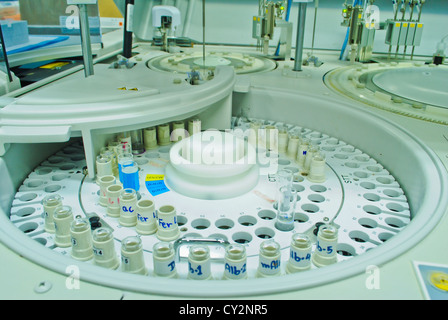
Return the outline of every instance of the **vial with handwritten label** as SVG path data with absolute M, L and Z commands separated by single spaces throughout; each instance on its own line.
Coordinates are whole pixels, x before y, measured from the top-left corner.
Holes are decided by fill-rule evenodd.
M 207 280 L 212 279 L 211 269 L 210 252 L 208 246 L 204 245 L 194 245 L 189 248 L 188 265 L 188 279 L 199 280 Z
M 246 250 L 244 246 L 239 244 L 231 244 L 226 247 L 225 260 L 224 270 L 224 274 L 223 279 L 230 279 L 234 280 L 241 279 L 247 279 L 247 263 Z
M 292 237 L 290 247 L 290 256 L 286 268 L 286 273 L 293 273 L 310 269 L 311 267 L 311 258 L 312 246 L 310 238 L 306 234 L 296 233 Z
M 177 276 L 177 272 L 175 260 L 175 254 L 172 243 L 166 242 L 157 242 L 153 247 L 153 261 L 154 273 L 156 276 L 172 278 Z
M 130 188 L 126 188 L 121 191 L 119 199 L 120 207 L 120 213 L 119 222 L 122 226 L 131 227 L 137 225 L 137 214 L 136 210 L 137 204 L 137 195 L 135 190 Z
M 94 261 L 96 265 L 111 269 L 116 269 L 119 265 L 119 261 L 115 249 L 114 239 L 113 234 L 111 230 L 106 228 L 98 228 L 93 231 L 92 238 Z
M 334 226 L 327 224 L 320 226 L 318 231 L 316 248 L 312 256 L 312 261 L 317 267 L 321 267 L 332 264 L 337 262 L 337 253 L 338 233 L 338 229 Z
M 178 227 L 176 210 L 173 206 L 169 205 L 164 205 L 158 209 L 157 215 L 158 217 L 158 225 L 157 236 L 160 240 L 165 241 L 171 241 L 176 239 L 180 236 L 180 231 Z
M 281 266 L 281 255 L 280 246 L 277 242 L 272 239 L 264 241 L 260 244 L 259 261 L 259 266 L 257 272 L 257 277 L 264 277 L 275 276 L 280 275 L 281 271 L 280 264 Z

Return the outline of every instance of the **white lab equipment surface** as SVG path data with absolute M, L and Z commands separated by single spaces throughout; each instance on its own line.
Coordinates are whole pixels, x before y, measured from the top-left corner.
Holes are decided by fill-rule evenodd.
M 448 258 L 436 248 L 446 240 L 448 220 L 446 137 L 447 109 L 443 93 L 446 65 L 424 65 L 425 58 L 414 55 L 415 61 L 389 61 L 380 55 L 377 62 L 365 64 L 339 60 L 337 52 L 313 49 L 325 63 L 303 66 L 301 71 L 290 71 L 289 62 L 264 55 L 254 47 L 206 44 L 207 60 L 198 46 L 187 47 L 174 55 L 143 41 L 135 44 L 129 68 L 115 69 L 101 63 L 95 64 L 95 74 L 85 78 L 80 70 L 15 93 L 0 101 L 0 171 L 5 180 L 1 185 L 0 252 L 6 258 L 1 270 L 12 275 L 0 281 L 18 295 L 33 297 L 41 293 L 28 289 L 47 279 L 54 285 L 38 298 L 88 296 L 118 298 L 174 297 L 179 298 L 347 298 L 416 299 L 427 298 L 411 265 L 419 261 L 447 266 Z M 138 167 L 139 187 L 132 200 L 135 216 L 120 216 L 124 199 L 118 198 L 125 181 L 113 171 L 98 179 L 103 169 L 96 161 L 104 147 L 122 148 L 108 144 L 123 132 L 141 131 L 146 151 L 129 157 Z M 92 259 L 81 262 L 91 256 L 70 248 L 70 223 L 77 218 L 97 218 L 101 228 L 92 231 Z M 61 196 L 63 204 L 73 208 L 73 213 L 64 206 L 54 211 L 55 234 L 45 228 L 42 199 L 55 193 Z M 79 268 L 82 286 L 79 291 L 65 289 L 66 267 L 74 264 Z M 292 172 L 290 184 L 278 202 L 277 174 L 285 170 Z M 380 289 L 372 289 L 366 281 L 372 266 L 380 266 Z M 19 287 L 12 285 L 16 266 L 32 271 Z M 284 208 L 288 209 L 288 223 L 293 227 L 283 228 L 277 224 L 277 215 Z M 295 195 L 293 202 L 286 202 L 289 188 Z M 186 134 L 173 135 L 171 125 Z M 434 94 L 428 96 L 426 84 L 433 88 Z M 192 78 L 199 69 L 202 77 Z M 136 1 L 136 9 L 142 7 L 142 2 Z M 130 135 L 124 139 L 128 147 Z

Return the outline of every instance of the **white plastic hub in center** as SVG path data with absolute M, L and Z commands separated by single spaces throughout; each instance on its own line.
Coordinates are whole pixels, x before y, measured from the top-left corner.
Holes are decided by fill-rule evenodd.
M 169 186 L 177 192 L 187 196 L 202 199 L 225 199 L 241 195 L 251 190 L 258 182 L 259 173 L 256 161 L 256 152 L 253 146 L 233 134 L 212 130 L 195 134 L 175 144 L 170 151 L 170 164 L 165 168 L 166 180 Z

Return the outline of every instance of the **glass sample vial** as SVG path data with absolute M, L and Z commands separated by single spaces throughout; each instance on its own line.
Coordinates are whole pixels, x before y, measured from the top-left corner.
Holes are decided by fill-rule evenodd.
M 113 184 L 106 188 L 106 194 L 108 199 L 107 210 L 107 214 L 112 217 L 119 217 L 120 215 L 120 209 L 119 198 L 120 194 L 123 189 L 122 185 L 117 184 Z
M 313 145 L 312 144 L 307 152 L 307 156 L 306 156 L 303 168 L 303 171 L 308 173 L 310 169 L 312 159 L 319 151 L 319 147 Z
M 136 155 L 141 154 L 145 152 L 145 148 L 143 138 L 143 132 L 140 128 L 139 130 L 134 130 L 130 131 L 131 142 L 132 148 L 132 154 Z
M 119 262 L 115 249 L 113 234 L 111 230 L 106 228 L 99 228 L 94 230 L 92 236 L 92 240 L 94 259 L 94 263 L 97 265 L 105 268 L 114 269 L 118 268 Z
M 288 187 L 286 188 L 292 189 L 293 177 L 293 173 L 291 170 L 287 169 L 282 169 L 277 171 L 276 179 L 277 195 L 279 191 L 282 187 Z
M 71 256 L 76 259 L 81 261 L 85 261 L 89 260 L 93 258 L 93 249 L 92 242 L 91 227 L 88 219 L 82 218 L 78 218 L 71 222 L 70 235 L 71 233 L 71 243 L 72 245 Z
M 60 195 L 56 194 L 50 194 L 45 197 L 42 201 L 43 208 L 44 214 L 44 227 L 45 231 L 51 233 L 55 233 L 54 217 L 54 213 L 56 209 L 62 206 L 62 199 Z
M 280 275 L 281 269 L 280 267 L 281 263 L 281 256 L 280 245 L 272 239 L 264 241 L 260 244 L 259 261 L 259 266 L 257 272 L 257 277 L 264 277 L 275 276 Z
M 154 273 L 156 276 L 172 278 L 177 277 L 177 273 L 175 261 L 175 254 L 174 249 L 172 244 L 168 242 L 157 242 L 153 247 L 153 261 Z
M 144 259 L 142 247 L 142 243 L 140 238 L 136 236 L 130 236 L 123 239 L 121 247 L 121 253 L 122 271 L 135 274 L 147 275 L 147 268 L 146 270 Z
M 119 221 L 120 225 L 127 227 L 131 227 L 137 225 L 137 214 L 136 210 L 137 202 L 137 194 L 135 190 L 130 188 L 126 188 L 121 191 L 119 199 L 120 207 L 120 214 Z
M 121 168 L 123 181 L 122 179 L 123 188 L 125 189 L 130 188 L 136 190 L 134 191 L 139 191 L 140 187 L 139 178 L 139 168 L 137 162 L 133 161 L 127 161 L 122 163 L 122 167 Z
M 286 268 L 286 273 L 293 273 L 302 271 L 307 270 L 311 268 L 311 256 L 312 246 L 310 238 L 304 234 L 297 233 L 292 236 L 290 247 L 290 256 Z
M 127 164 L 129 164 L 133 161 L 133 157 L 132 153 L 128 152 L 126 152 L 118 155 L 118 165 L 119 179 L 123 184 L 123 179 L 122 167 Z
M 337 253 L 338 233 L 338 229 L 332 225 L 327 224 L 320 226 L 318 231 L 316 248 L 312 256 L 312 261 L 317 267 L 321 267 L 332 264 L 337 262 Z
M 157 213 L 158 221 L 158 225 L 157 236 L 160 240 L 165 241 L 171 241 L 176 239 L 180 236 L 180 231 L 178 227 L 176 210 L 173 206 L 169 205 L 164 205 L 158 209 Z
M 113 153 L 112 166 L 113 170 L 113 174 L 114 176 L 118 176 L 118 155 L 120 152 L 120 143 L 117 141 L 110 141 L 108 144 L 108 149 L 112 151 Z
M 267 151 L 269 151 L 277 153 L 278 151 L 278 129 L 274 126 L 270 125 L 266 125 L 262 131 L 262 136 L 264 136 L 263 142 L 265 143 L 265 147 Z
M 247 279 L 247 264 L 246 249 L 243 245 L 237 244 L 231 244 L 226 247 L 225 260 L 225 266 L 223 278 L 226 279 L 238 280 L 239 279 Z
M 306 157 L 310 143 L 309 139 L 302 139 L 299 144 L 297 154 L 296 161 L 299 165 L 299 166 L 303 167 Z
M 155 208 L 154 202 L 148 199 L 142 199 L 137 202 L 136 208 L 137 216 L 137 222 L 136 231 L 140 234 L 145 235 L 154 234 L 157 230 L 157 216 Z
M 212 279 L 211 270 L 210 252 L 208 246 L 204 245 L 194 245 L 189 248 L 188 265 L 189 270 L 187 278 L 195 280 L 207 280 Z
M 294 217 L 295 209 L 297 198 L 297 194 L 296 190 L 291 188 L 287 186 L 282 186 L 279 191 L 279 195 L 277 203 L 277 219 L 275 225 L 276 228 L 281 231 L 290 231 L 294 229 Z
M 119 138 L 120 143 L 123 145 L 122 148 L 127 150 L 125 151 L 132 153 L 132 141 L 131 136 L 129 131 L 124 132 L 120 133 Z
M 54 213 L 55 235 L 54 239 L 55 243 L 58 247 L 71 247 L 71 242 L 70 227 L 73 220 L 73 216 L 72 209 L 70 206 L 63 205 L 63 206 L 57 208 Z

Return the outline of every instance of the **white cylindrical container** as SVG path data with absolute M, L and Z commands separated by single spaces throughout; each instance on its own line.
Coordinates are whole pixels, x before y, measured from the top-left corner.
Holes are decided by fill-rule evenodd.
M 325 155 L 324 155 L 320 153 L 316 153 L 313 157 L 311 161 L 309 173 L 307 177 L 309 181 L 316 183 L 321 183 L 325 181 L 326 180 L 326 176 L 325 172 L 326 168 L 326 164 Z
M 92 240 L 91 227 L 88 219 L 82 218 L 76 218 L 71 224 L 70 232 L 71 236 L 71 243 L 72 245 L 71 256 L 76 259 L 81 261 L 85 261 L 89 260 L 93 258 L 93 251 Z
M 172 278 L 177 276 L 177 272 L 175 260 L 175 254 L 172 243 L 167 242 L 158 242 L 153 247 L 153 265 L 154 273 L 156 276 Z
M 174 121 L 173 124 L 173 130 L 171 134 L 171 141 L 176 142 L 186 138 L 186 134 L 185 125 L 183 121 Z
M 249 129 L 248 137 L 248 141 L 253 147 L 258 148 L 258 145 L 259 131 L 262 125 L 263 124 L 259 121 L 256 120 L 252 121 L 251 121 Z
M 54 213 L 55 235 L 54 239 L 55 243 L 58 247 L 71 247 L 71 242 L 70 227 L 73 220 L 73 216 L 72 209 L 70 206 L 63 205 L 63 206 L 57 208 Z
M 308 149 L 310 144 L 309 139 L 302 139 L 299 144 L 298 149 L 296 160 L 296 161 L 299 165 L 299 166 L 303 167 L 306 157 Z
M 210 256 L 210 252 L 208 246 L 204 245 L 194 245 L 189 248 L 188 265 L 189 270 L 188 273 L 188 279 L 199 280 L 207 280 L 212 279 L 211 268 Z
M 188 122 L 188 131 L 190 136 L 194 135 L 193 134 L 201 132 L 201 120 L 197 119 L 190 119 Z
M 137 202 L 136 208 L 137 216 L 137 222 L 136 231 L 140 234 L 145 235 L 154 234 L 157 230 L 157 216 L 155 208 L 154 202 L 148 199 L 142 199 Z
M 94 263 L 99 266 L 106 268 L 113 269 L 117 269 L 119 265 L 119 260 L 115 249 L 114 240 L 113 234 L 111 230 L 106 228 L 99 228 L 94 230 L 92 236 L 92 240 L 94 259 Z
M 257 277 L 264 277 L 275 276 L 280 275 L 281 271 L 281 256 L 280 245 L 272 239 L 264 241 L 260 244 L 259 261 L 259 266 L 257 272 Z
M 62 206 L 62 198 L 60 195 L 56 194 L 50 194 L 45 197 L 42 201 L 43 208 L 44 214 L 44 227 L 45 231 L 51 233 L 55 233 L 54 214 L 55 210 L 60 207 Z
M 286 153 L 288 157 L 293 158 L 295 158 L 297 154 L 300 140 L 299 136 L 295 135 L 290 135 L 289 137 L 287 149 Z
M 171 241 L 176 239 L 180 236 L 180 231 L 178 227 L 177 219 L 176 210 L 172 205 L 166 205 L 159 208 L 157 212 L 158 221 L 158 225 L 157 236 L 160 240 L 165 241 Z
M 280 245 L 272 239 L 264 241 L 260 244 L 259 265 L 258 263 L 257 277 L 268 277 L 280 275 L 281 270 L 280 267 L 281 258 Z
M 287 151 L 288 143 L 288 133 L 286 127 L 281 127 L 279 128 L 278 129 L 278 152 L 280 153 L 284 153 Z
M 106 207 L 108 203 L 107 191 L 107 187 L 108 187 L 115 184 L 116 180 L 115 176 L 113 175 L 107 175 L 99 178 L 98 181 L 100 188 L 100 195 L 99 204 L 102 206 Z
M 106 194 L 108 199 L 107 210 L 107 214 L 112 217 L 119 217 L 120 215 L 120 207 L 119 198 L 120 194 L 123 189 L 124 188 L 120 185 L 116 184 L 110 186 L 106 188 Z
M 112 160 L 110 156 L 104 155 L 100 155 L 96 158 L 97 178 L 99 178 L 106 175 L 113 175 Z
M 312 256 L 312 261 L 317 267 L 321 267 L 332 264 L 337 262 L 337 255 L 338 233 L 338 229 L 331 225 L 326 224 L 319 227 L 317 237 L 317 241 L 316 248 Z
M 302 271 L 307 270 L 311 268 L 311 256 L 312 246 L 310 238 L 306 234 L 295 233 L 292 237 L 290 248 L 290 256 L 286 268 L 286 273 L 293 273 Z
M 226 247 L 224 274 L 222 278 L 232 280 L 247 279 L 247 261 L 246 250 L 244 246 L 239 244 L 231 244 Z
M 123 239 L 121 249 L 121 253 L 122 271 L 135 274 L 147 275 L 148 272 L 145 265 L 143 252 L 141 239 L 136 236 L 130 236 Z
M 119 196 L 120 212 L 119 222 L 121 226 L 130 227 L 137 225 L 137 194 L 134 189 L 126 188 L 121 191 Z
M 147 150 L 156 149 L 157 147 L 157 137 L 156 128 L 154 127 L 148 127 L 150 128 L 145 128 L 143 132 L 144 136 L 144 141 L 145 147 Z
M 170 143 L 170 125 L 168 124 L 163 124 L 158 126 L 157 127 L 157 134 L 158 144 L 161 146 L 169 145 Z

